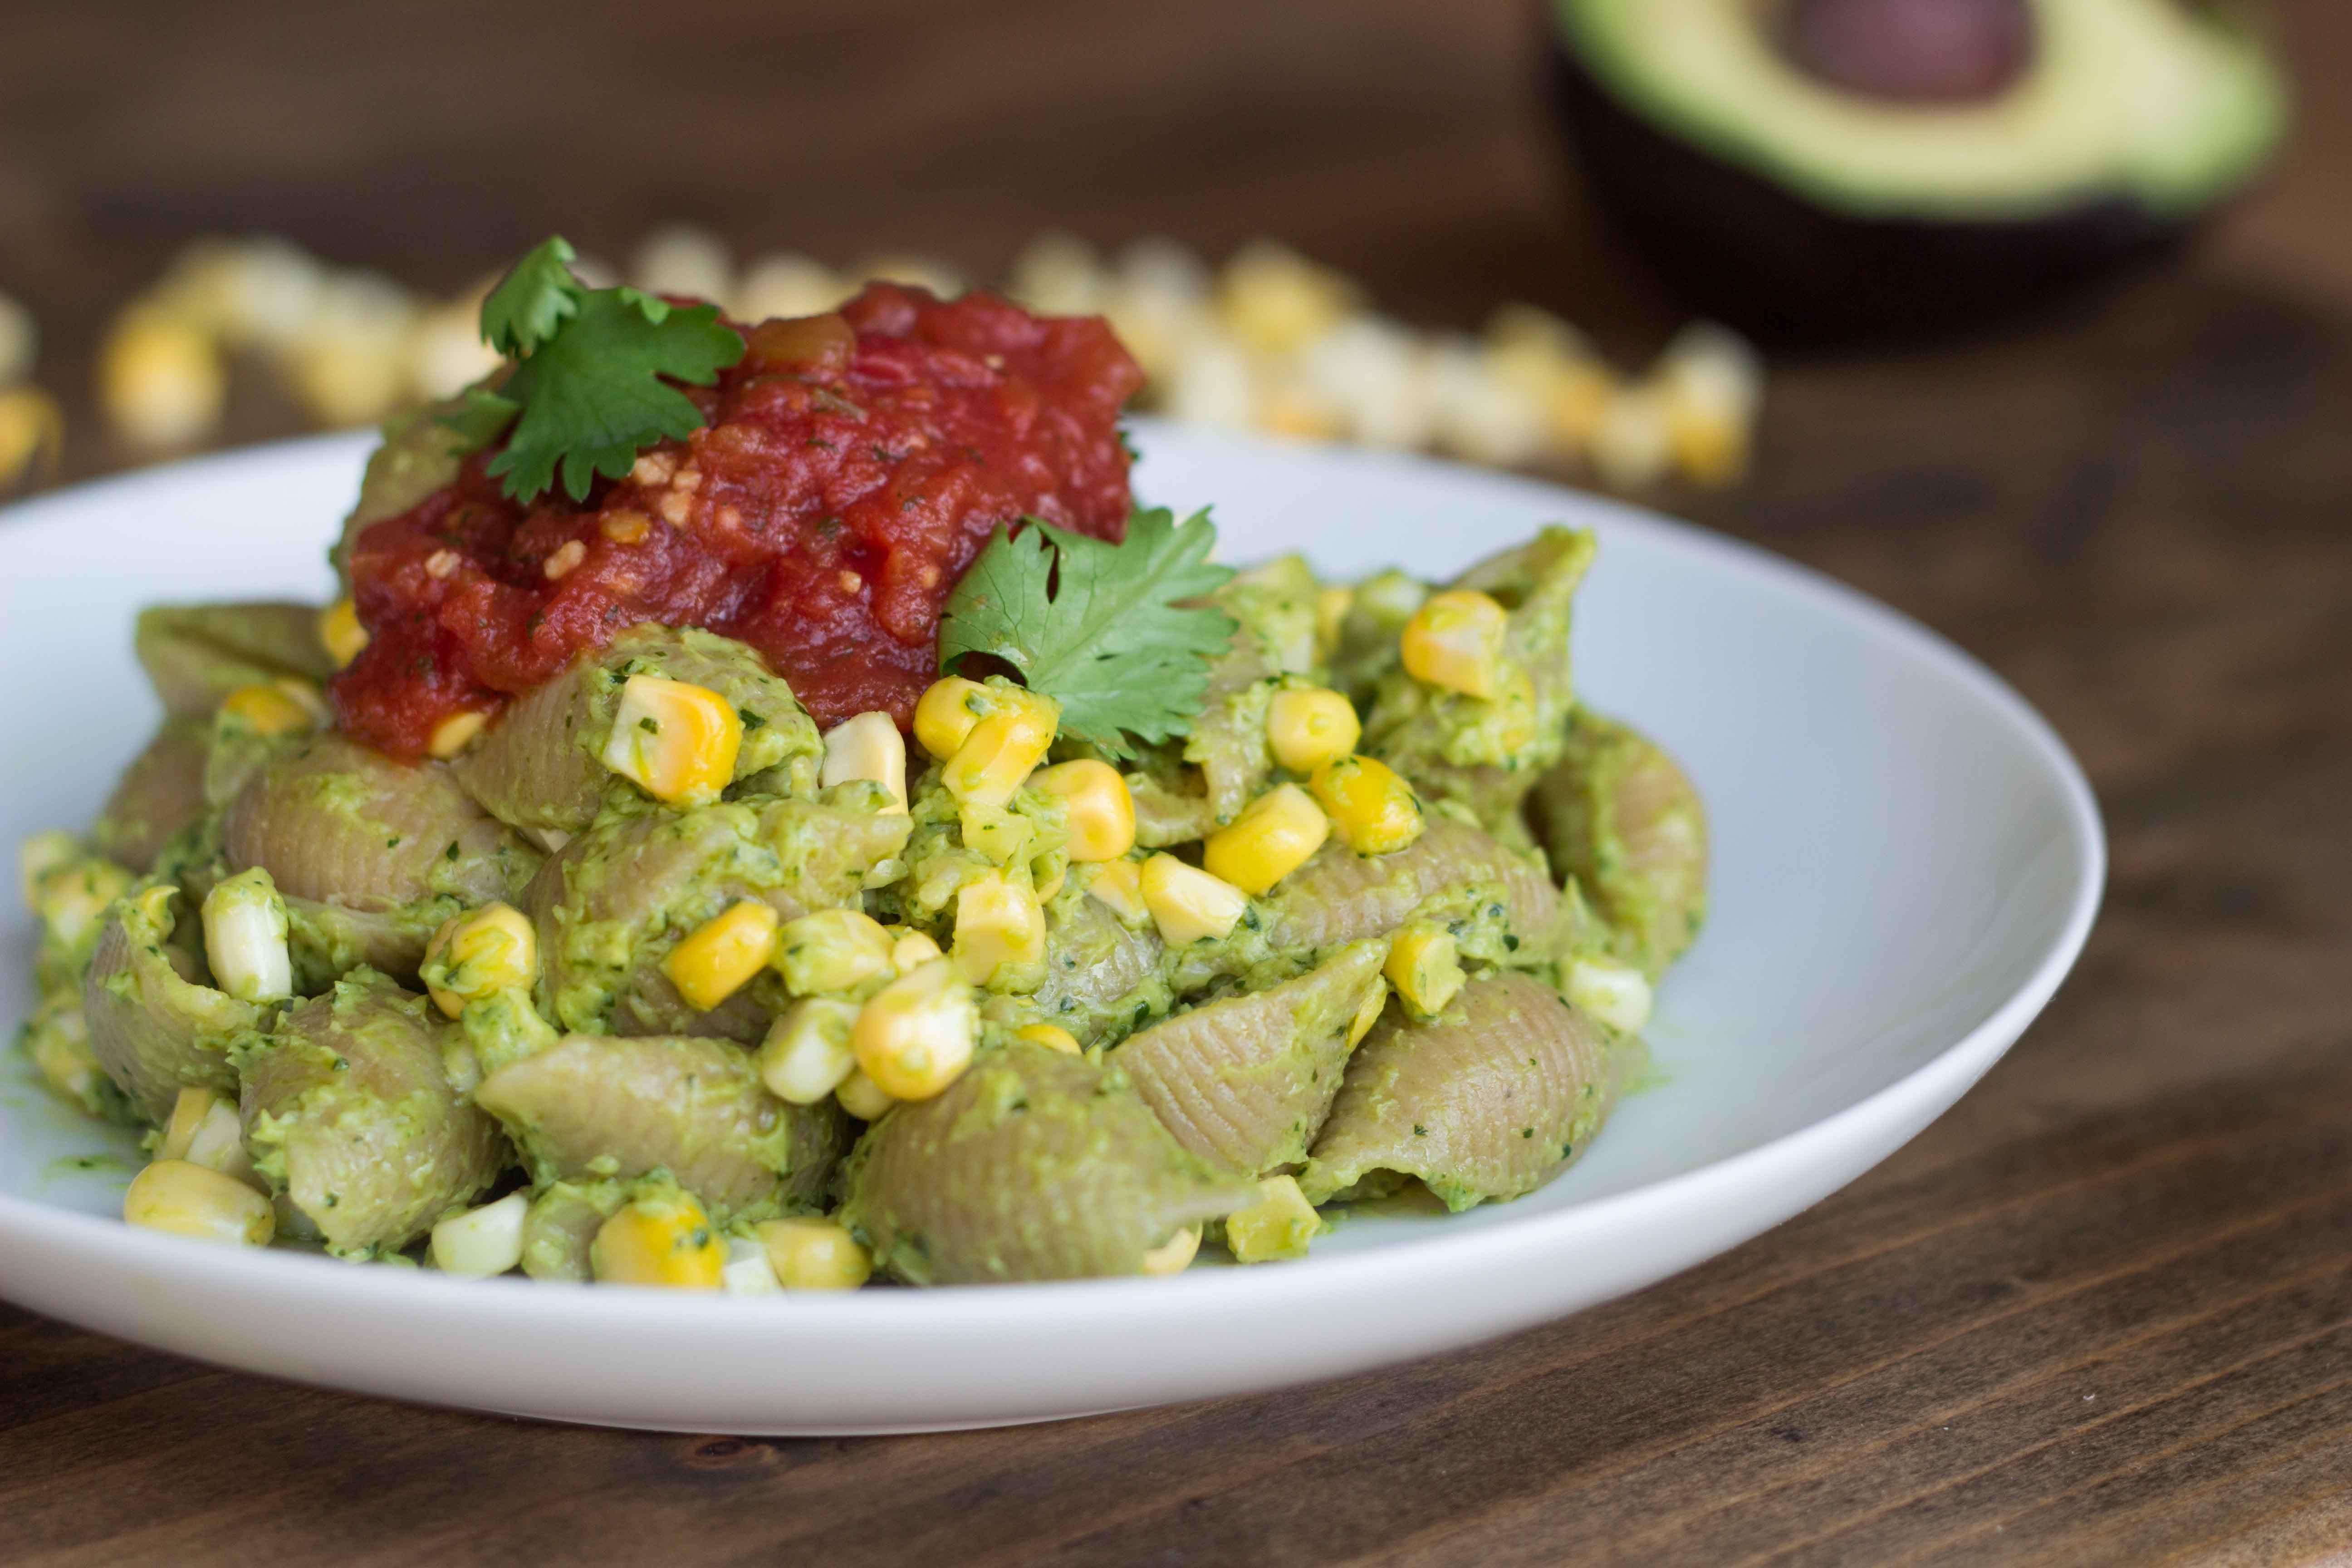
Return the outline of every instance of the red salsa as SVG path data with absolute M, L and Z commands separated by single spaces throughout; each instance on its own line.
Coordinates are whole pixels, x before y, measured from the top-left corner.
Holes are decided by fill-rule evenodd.
M 581 505 L 555 489 L 528 507 L 505 500 L 476 454 L 451 485 L 360 533 L 350 560 L 354 602 L 371 642 L 331 688 L 341 726 L 394 755 L 421 755 L 440 723 L 463 711 L 488 712 L 557 674 L 578 655 L 640 622 L 709 628 L 760 648 L 823 725 L 877 709 L 908 723 L 916 699 L 936 674 L 936 629 L 943 599 L 998 525 L 1033 515 L 1099 539 L 1121 540 L 1129 509 L 1129 460 L 1116 421 L 1142 374 L 1100 320 L 1039 318 L 984 293 L 944 303 L 919 289 L 876 284 L 833 315 L 741 327 L 748 352 L 709 388 L 685 387 L 709 421 L 688 439 L 646 449 L 625 479 L 600 482 Z

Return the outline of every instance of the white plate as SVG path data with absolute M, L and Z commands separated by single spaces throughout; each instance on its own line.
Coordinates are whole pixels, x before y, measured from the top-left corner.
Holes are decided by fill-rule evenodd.
M 136 1148 L 55 1104 L 13 1051 L 0 1075 L 0 1296 L 107 1333 L 251 1371 L 407 1398 L 591 1423 L 748 1433 L 870 1432 L 1008 1423 L 1256 1390 L 1351 1372 L 1491 1337 L 1631 1291 L 1757 1235 L 1850 1181 L 1915 1135 L 1988 1069 L 2044 1005 L 2083 945 L 2103 885 L 2104 843 L 2092 794 L 2060 741 L 2011 690 L 1946 642 L 1843 587 L 1747 546 L 1560 489 L 1438 463 L 1145 428 L 1139 494 L 1178 507 L 1215 502 L 1229 560 L 1302 548 L 1334 574 L 1399 564 L 1442 575 L 1552 521 L 1592 524 L 1603 542 L 1576 625 L 1580 682 L 1595 706 L 1631 718 L 1682 758 L 1708 802 L 1716 852 L 1710 925 L 1664 985 L 1652 1038 L 1665 1081 L 1625 1103 L 1582 1163 L 1537 1195 L 1462 1215 L 1350 1219 L 1297 1265 L 1196 1269 L 1179 1279 L 738 1300 L 623 1289 L 459 1280 L 283 1252 L 246 1253 L 130 1229 L 113 1218 Z M 149 600 L 324 593 L 323 550 L 353 489 L 365 444 L 342 437 L 249 451 L 89 485 L 0 513 L 1 840 L 87 821 L 155 716 L 127 648 L 132 610 Z M 12 896 L 0 921 L 0 1041 L 27 1005 L 28 921 Z

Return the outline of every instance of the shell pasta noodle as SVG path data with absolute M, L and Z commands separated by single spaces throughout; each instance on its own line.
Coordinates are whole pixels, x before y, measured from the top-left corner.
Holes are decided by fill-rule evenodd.
M 1706 816 L 1686 775 L 1653 740 L 1578 701 L 1570 655 L 1575 592 L 1597 560 L 1591 534 L 1555 527 L 1446 581 L 1326 581 L 1302 558 L 1220 566 L 1210 518 L 1135 508 L 1118 412 L 1140 378 L 1105 323 L 880 284 L 825 316 L 738 323 L 709 307 L 582 283 L 559 239 L 520 261 L 482 310 L 501 367 L 457 399 L 390 427 L 335 548 L 332 601 L 158 606 L 134 635 L 163 716 L 94 823 L 23 847 L 39 1002 L 21 1037 L 44 1080 L 87 1113 L 152 1130 L 125 1218 L 180 1236 L 482 1275 L 748 1294 L 1179 1273 L 1200 1262 L 1297 1259 L 1345 1205 L 1419 1191 L 1453 1210 L 1523 1196 L 1579 1159 L 1638 1075 L 1654 992 L 1706 917 Z

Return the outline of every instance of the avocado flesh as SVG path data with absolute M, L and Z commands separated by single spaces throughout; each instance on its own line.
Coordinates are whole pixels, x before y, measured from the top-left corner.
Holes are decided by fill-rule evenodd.
M 2186 218 L 2244 180 L 2274 146 L 2285 124 L 2285 90 L 2266 55 L 2252 37 L 2196 16 L 2178 0 L 2035 0 L 2035 58 L 2013 86 L 1979 104 L 1923 106 L 1872 100 L 1812 79 L 1782 58 L 1753 0 L 1553 0 L 1564 40 L 1594 83 L 1628 110 L 1711 156 L 1751 172 L 1822 207 L 1862 219 L 1918 218 L 1964 222 L 2027 220 L 2121 196 L 2158 220 Z

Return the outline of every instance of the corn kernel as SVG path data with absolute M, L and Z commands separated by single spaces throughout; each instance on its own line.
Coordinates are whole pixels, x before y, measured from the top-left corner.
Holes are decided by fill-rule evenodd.
M 1368 756 L 1351 755 L 1324 765 L 1311 778 L 1309 787 L 1328 816 L 1333 828 L 1347 846 L 1360 855 L 1387 854 L 1407 847 L 1421 836 L 1424 824 L 1421 805 L 1408 783 L 1384 763 Z
M 427 751 L 434 758 L 446 761 L 460 755 L 484 732 L 488 723 L 488 714 L 477 710 L 461 710 L 441 721 L 429 736 Z
M 988 693 L 1000 706 L 982 718 L 942 767 L 941 784 L 962 805 L 1003 806 L 1045 756 L 1053 742 L 1058 721 L 1058 707 L 1051 700 L 1033 693 L 994 690 Z
M 967 882 L 959 891 L 951 956 L 963 977 L 972 984 L 987 985 L 1003 967 L 1035 964 L 1043 960 L 1045 934 L 1044 913 L 1034 894 L 1028 887 L 993 872 Z
M 1027 1026 L 1014 1031 L 1014 1037 L 1065 1054 L 1075 1055 L 1082 1054 L 1081 1045 L 1069 1031 L 1053 1024 L 1040 1023 Z
M 1355 590 L 1348 585 L 1328 585 L 1318 589 L 1316 604 L 1316 637 L 1318 647 L 1326 658 L 1338 647 L 1347 616 L 1354 603 Z
M 1277 762 L 1286 769 L 1305 774 L 1353 751 L 1361 734 L 1361 723 L 1351 703 L 1338 691 L 1321 688 L 1280 690 L 1269 701 L 1266 736 Z
M 811 1218 L 785 1218 L 767 1222 L 754 1227 L 777 1280 L 786 1290 L 853 1289 L 864 1285 L 873 1273 L 870 1256 L 845 1226 L 834 1221 Z
M 257 734 L 272 737 L 304 732 L 319 728 L 328 719 L 324 703 L 307 684 L 291 679 L 247 685 L 232 689 L 221 701 L 221 713 L 242 723 Z
M 688 1194 L 643 1197 L 624 1206 L 603 1223 L 591 1247 L 593 1277 L 601 1283 L 698 1289 L 719 1289 L 727 1252 L 701 1205 Z
M 1290 783 L 1270 789 L 1242 810 L 1233 823 L 1211 835 L 1203 845 L 1203 866 L 1209 873 L 1252 895 L 1263 895 L 1310 858 L 1328 836 L 1331 824 L 1307 792 Z
M 879 783 L 890 795 L 890 811 L 902 814 L 908 810 L 906 747 L 895 721 L 887 712 L 870 711 L 855 716 L 825 734 L 820 784 L 826 788 L 856 780 Z
M 26 838 L 20 846 L 19 863 L 22 891 L 27 910 L 38 913 L 41 902 L 41 884 L 47 876 L 82 858 L 84 848 L 75 836 L 64 830 L 50 830 Z
M 529 917 L 505 902 L 494 902 L 444 922 L 429 940 L 422 972 L 430 997 L 446 1016 L 457 1018 L 468 1003 L 482 1000 L 504 991 L 531 987 L 538 976 L 537 932 Z
M 1584 957 L 1569 964 L 1564 979 L 1564 990 L 1570 1002 L 1615 1031 L 1634 1035 L 1647 1025 L 1654 1006 L 1654 990 L 1640 970 L 1607 960 Z
M 244 1141 L 236 1102 L 208 1088 L 184 1088 L 178 1093 L 172 1113 L 163 1127 L 156 1159 L 184 1161 L 244 1181 L 250 1181 L 255 1172 Z
M 919 700 L 914 716 L 914 732 L 919 744 L 936 760 L 945 762 L 964 743 L 982 717 L 972 703 L 976 695 L 985 699 L 986 689 L 981 683 L 958 676 L 947 676 L 932 683 Z
M 1392 940 L 1383 972 L 1407 1006 L 1417 1016 L 1425 1018 L 1440 1013 L 1462 989 L 1466 978 L 1459 961 L 1455 937 L 1442 929 L 1417 923 L 1399 931 Z
M 940 959 L 943 954 L 938 943 L 925 932 L 899 928 L 885 928 L 894 934 L 890 965 L 902 975 L 924 964 Z
M 734 1296 L 771 1296 L 780 1292 L 781 1286 L 765 1248 L 755 1239 L 731 1236 L 727 1241 L 728 1261 L 722 1271 L 722 1287 L 726 1293 Z
M 127 869 L 109 861 L 93 858 L 77 860 L 47 872 L 40 879 L 36 891 L 35 909 L 50 941 L 69 949 L 79 949 L 84 942 L 94 940 L 113 901 L 130 893 L 133 878 Z M 165 885 L 149 888 L 140 895 L 140 902 L 148 918 L 160 925 L 168 925 L 174 889 Z
M 1146 1252 L 1142 1259 L 1141 1271 L 1145 1276 L 1164 1277 L 1181 1273 L 1188 1267 L 1197 1254 L 1202 1239 L 1202 1228 L 1198 1224 L 1181 1228 L 1165 1243 Z
M 184 1161 L 164 1159 L 150 1163 L 134 1177 L 125 1194 L 123 1214 L 128 1224 L 196 1239 L 235 1245 L 265 1246 L 275 1234 L 275 1215 L 269 1198 L 228 1174 Z
M 1290 353 L 1337 327 L 1354 305 L 1357 289 L 1343 274 L 1315 263 L 1275 242 L 1256 239 L 1237 251 L 1228 262 L 1218 290 L 1217 308 L 1227 330 L 1247 349 L 1258 354 L 1278 356 Z
M 206 957 L 218 988 L 241 1001 L 258 1002 L 285 999 L 293 994 L 288 909 L 266 869 L 256 868 L 218 882 L 206 895 L 200 912 Z
M 1431 595 L 1413 615 L 1401 637 L 1402 659 L 1406 671 L 1423 683 L 1479 698 L 1493 697 L 1500 668 L 1508 612 L 1490 595 L 1473 590 L 1447 590 Z
M 949 1088 L 969 1065 L 979 1032 L 979 1011 L 971 991 L 952 962 L 934 959 L 891 983 L 865 1005 L 853 1029 L 853 1044 L 859 1068 L 881 1090 L 896 1100 L 926 1100 Z
M 1124 921 L 1133 925 L 1148 918 L 1150 912 L 1142 898 L 1139 864 L 1127 858 L 1094 865 L 1085 886 L 1087 895 L 1107 906 Z
M 1593 431 L 1589 455 L 1597 476 L 1610 489 L 1636 490 L 1654 485 L 1664 478 L 1674 457 L 1674 439 L 1665 399 L 1656 388 L 1643 384 L 1619 388 L 1602 411 Z
M 64 416 L 55 398 L 38 387 L 25 385 L 0 389 L 0 494 L 29 477 L 52 471 L 61 452 L 64 435 Z
M 218 347 L 202 329 L 153 306 L 141 305 L 125 311 L 110 331 L 101 352 L 99 374 L 100 403 L 116 431 L 133 445 L 150 448 L 178 447 L 198 440 L 217 426 L 226 401 L 226 371 Z
M 430 1230 L 429 1254 L 436 1268 L 446 1273 L 465 1278 L 487 1278 L 507 1273 L 521 1262 L 530 1198 L 525 1193 L 517 1192 L 493 1202 L 440 1220 Z
M 318 634 L 320 643 L 339 668 L 347 668 L 368 645 L 371 636 L 359 620 L 354 602 L 347 596 L 320 612 L 318 621 Z
M 849 990 L 891 969 L 895 938 L 887 929 L 861 911 L 848 909 L 816 910 L 783 924 L 779 932 L 774 963 L 788 988 L 795 996 Z
M 861 1069 L 854 1071 L 836 1087 L 835 1099 L 845 1111 L 854 1117 L 869 1122 L 877 1120 L 898 1102 Z
M 1067 854 L 1072 861 L 1089 863 L 1115 860 L 1126 855 L 1135 842 L 1135 815 L 1132 795 L 1123 776 L 1107 763 L 1083 758 L 1041 769 L 1029 781 L 1034 787 L 1063 798 L 1068 823 Z
M 718 693 L 699 686 L 641 673 L 627 679 L 602 758 L 604 764 L 669 805 L 701 805 L 715 801 L 732 779 L 740 743 L 741 723 L 734 707 Z
M 1047 863 L 1051 868 L 1050 871 L 1036 887 L 1036 897 L 1041 905 L 1049 904 L 1065 884 L 1067 879 L 1069 862 L 1066 855 L 1052 858 Z M 1035 875 L 1036 868 L 1033 863 L 1032 871 Z
M 1155 854 L 1144 862 L 1139 872 L 1140 896 L 1165 942 L 1171 946 L 1182 946 L 1200 939 L 1221 939 L 1229 933 L 1248 908 L 1248 895 L 1212 873 L 1190 866 L 1168 854 Z
M 706 1012 L 718 1007 L 769 964 L 777 949 L 780 916 L 771 905 L 754 900 L 740 900 L 684 938 L 664 961 L 663 968 L 689 1006 Z
M 1320 1218 L 1306 1198 L 1294 1176 L 1279 1175 L 1259 1182 L 1259 1201 L 1225 1217 L 1226 1244 L 1237 1261 L 1245 1264 L 1306 1257 L 1310 1239 L 1322 1229 Z
M 1376 978 L 1372 987 L 1349 1024 L 1349 1043 L 1351 1047 L 1360 1043 L 1377 1023 L 1388 999 L 1390 988 L 1385 978 Z
M 757 1058 L 761 1080 L 776 1097 L 793 1104 L 814 1105 L 834 1092 L 857 1066 L 850 1038 L 860 1010 L 856 1003 L 830 997 L 810 997 L 797 1003 L 772 1024 Z

